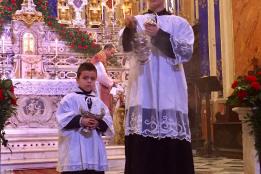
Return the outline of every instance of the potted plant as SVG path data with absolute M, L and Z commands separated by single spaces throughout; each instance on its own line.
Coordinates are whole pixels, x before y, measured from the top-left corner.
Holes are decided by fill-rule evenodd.
M 9 79 L 0 79 L 0 140 L 2 145 L 7 146 L 7 142 L 8 142 L 5 137 L 4 127 L 5 127 L 7 121 L 12 115 L 16 113 L 16 98 L 14 94 L 14 86 L 12 85 L 12 81 Z
M 249 113 L 243 114 L 243 118 L 240 119 L 243 120 L 243 124 L 247 124 L 248 127 L 250 131 L 249 132 L 254 138 L 254 144 L 258 157 L 259 161 L 259 165 L 261 168 L 261 112 L 261 70 L 256 69 L 251 75 L 244 76 L 240 76 L 233 82 L 232 86 L 233 90 L 232 94 L 228 97 L 227 103 L 232 106 L 235 107 L 246 107 L 249 109 L 242 109 Z

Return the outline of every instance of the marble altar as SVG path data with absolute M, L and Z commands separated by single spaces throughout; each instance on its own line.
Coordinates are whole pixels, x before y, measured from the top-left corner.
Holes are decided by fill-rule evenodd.
M 4 40 L 0 47 L 2 51 L 0 54 L 0 74 L 2 79 L 3 77 L 12 79 L 15 87 L 15 93 L 17 97 L 17 114 L 10 118 L 5 129 L 6 137 L 9 141 L 9 146 L 12 151 L 12 154 L 8 148 L 1 146 L 1 165 L 2 169 L 12 169 L 35 168 L 55 167 L 57 160 L 57 126 L 55 116 L 56 109 L 59 102 L 63 96 L 73 91 L 77 88 L 77 84 L 75 80 L 77 68 L 82 62 L 89 61 L 90 57 L 79 53 L 73 52 L 70 48 L 64 41 L 60 40 L 58 35 L 39 18 L 31 21 L 27 18 L 23 18 L 29 11 L 38 16 L 42 16 L 36 10 L 32 0 L 27 0 L 22 5 L 22 9 L 17 11 L 13 20 L 5 26 L 1 36 Z M 119 52 L 114 55 L 113 59 L 109 60 L 111 65 L 108 69 L 108 74 L 120 84 L 124 87 L 128 76 L 128 69 L 126 62 L 127 56 Z M 100 45 L 107 43 L 116 43 L 117 33 L 120 27 L 107 27 L 106 30 L 99 28 L 82 28 L 80 29 L 92 34 Z M 117 147 L 107 146 L 109 156 L 115 163 L 111 164 L 112 167 L 124 166 L 122 162 L 124 158 L 124 146 Z M 72 24 L 79 27 L 83 27 L 84 21 L 77 13 Z M 86 4 L 87 0 L 82 3 L 73 5 L 78 14 Z M 104 137 L 104 140 L 107 145 L 114 143 L 108 137 Z M 111 153 L 117 156 L 110 157 Z M 70 1 L 69 4 L 77 1 Z M 116 96 L 115 103 L 118 99 Z

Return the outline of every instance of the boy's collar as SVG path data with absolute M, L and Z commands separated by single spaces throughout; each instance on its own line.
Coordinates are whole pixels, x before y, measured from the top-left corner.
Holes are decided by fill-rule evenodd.
M 84 95 L 89 96 L 95 97 L 96 95 L 96 93 L 95 92 L 91 90 L 92 91 L 86 91 L 83 89 L 79 87 L 79 91 L 78 89 L 75 93 Z

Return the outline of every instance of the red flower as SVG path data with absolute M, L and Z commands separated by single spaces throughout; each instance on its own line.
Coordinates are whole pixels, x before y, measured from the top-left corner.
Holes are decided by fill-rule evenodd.
M 52 26 L 52 22 L 50 20 L 48 23 L 48 26 Z
M 246 80 L 250 82 L 252 82 L 257 81 L 257 80 L 256 76 L 250 75 L 246 77 Z
M 12 99 L 11 102 L 12 105 L 17 105 L 16 99 Z
M 251 85 L 252 88 L 256 90 L 260 90 L 261 86 L 259 82 L 252 82 Z
M 238 85 L 238 81 L 236 80 L 235 80 L 232 85 L 232 88 L 235 89 Z
M 238 96 L 241 101 L 243 101 L 248 95 L 248 93 L 246 91 L 242 90 L 241 90 L 238 92 Z
M 11 0 L 11 3 L 14 5 L 16 5 L 16 0 Z
M 10 87 L 10 90 L 13 94 L 14 92 L 14 86 L 13 85 Z
M 93 41 L 91 44 L 92 49 L 93 48 L 97 47 L 96 46 L 96 45 Z
M 1 88 L 0 91 L 0 100 L 4 100 L 3 90 Z

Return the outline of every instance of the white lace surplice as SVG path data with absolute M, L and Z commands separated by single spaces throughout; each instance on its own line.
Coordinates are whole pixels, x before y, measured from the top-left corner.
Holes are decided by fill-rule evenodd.
M 69 130 L 62 129 L 77 115 L 81 114 L 82 111 L 89 111 L 85 100 L 86 96 L 81 94 L 72 93 L 65 96 L 60 103 L 56 115 L 59 131 L 58 156 L 58 164 L 57 169 L 59 172 L 66 171 L 79 171 L 87 169 L 99 171 L 104 171 L 108 169 L 108 165 L 105 146 L 101 136 L 96 130 L 92 130 L 92 136 L 85 137 L 81 132 L 82 128 Z M 112 119 L 109 111 L 106 105 L 97 97 L 92 97 L 92 107 L 91 112 L 95 114 L 100 114 L 101 108 L 105 108 L 105 115 L 102 120 L 109 126 L 105 134 L 111 137 L 114 133 Z M 93 92 L 92 95 L 96 95 Z
M 169 137 L 184 140 L 191 141 L 191 135 L 189 127 L 187 86 L 182 63 L 190 60 L 193 50 L 194 36 L 192 28 L 186 20 L 180 17 L 172 15 L 165 15 L 161 16 L 157 16 L 157 23 L 162 30 L 171 34 L 170 41 L 172 45 L 173 51 L 176 57 L 175 59 L 166 56 L 157 48 L 151 46 L 151 52 L 146 63 L 140 63 L 139 58 L 134 53 L 129 60 L 130 66 L 130 71 L 128 85 L 128 92 L 126 105 L 127 113 L 125 135 L 138 134 L 144 136 L 159 138 Z M 151 14 L 135 16 L 138 22 L 138 32 L 144 31 L 144 23 Z

